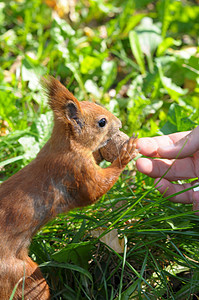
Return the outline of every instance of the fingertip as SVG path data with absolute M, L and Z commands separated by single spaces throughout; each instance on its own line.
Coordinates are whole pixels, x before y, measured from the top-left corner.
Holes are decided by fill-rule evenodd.
M 154 183 L 157 189 L 160 185 L 161 178 L 156 178 L 154 181 Z
M 169 189 L 169 187 L 171 184 L 169 181 L 163 178 L 156 178 L 154 182 L 155 186 L 159 191 L 161 194 L 162 194 L 168 191 Z
M 143 138 L 139 138 L 141 139 L 137 139 L 136 144 L 136 148 L 140 150 L 142 150 L 142 148 L 144 148 L 145 141 L 144 140 L 146 139 Z
M 136 162 L 136 166 L 139 172 L 143 173 L 147 175 L 148 175 L 152 172 L 153 168 L 153 165 L 151 160 L 147 158 L 138 158 Z

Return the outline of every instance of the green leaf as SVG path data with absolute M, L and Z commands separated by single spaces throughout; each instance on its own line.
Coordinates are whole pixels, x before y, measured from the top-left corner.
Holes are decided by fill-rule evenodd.
M 147 17 L 145 17 L 144 19 L 143 17 L 141 24 L 135 28 L 135 30 L 139 39 L 139 41 L 142 52 L 146 54 L 146 56 L 153 55 L 159 44 L 162 42 L 161 31 L 159 26 L 155 24 L 153 24 L 153 20 L 151 18 Z
M 171 98 L 176 101 L 179 101 L 179 97 L 184 95 L 187 94 L 188 90 L 183 89 L 179 86 L 172 82 L 172 79 L 165 76 L 163 74 L 162 68 L 160 64 L 159 63 L 157 64 L 161 81 L 161 82 L 163 86 L 167 91 Z
M 74 243 L 68 244 L 66 248 L 62 249 L 59 251 L 52 254 L 52 259 L 58 262 L 72 262 L 75 264 L 77 264 L 85 268 L 89 267 L 88 266 L 88 262 L 91 258 L 91 252 L 94 247 L 92 243 L 88 242 L 80 242 L 78 243 Z
M 148 17 L 144 17 L 146 18 L 143 18 L 140 25 L 135 28 L 139 41 L 140 46 L 142 51 L 146 56 L 148 62 L 149 70 L 152 73 L 154 70 L 153 56 L 155 51 L 160 43 L 162 42 L 162 38 L 160 29 L 158 25 L 154 24 L 152 19 Z
M 44 145 L 50 137 L 50 134 L 52 130 L 53 124 L 53 117 L 52 112 L 48 112 L 45 114 L 41 114 L 34 124 L 32 125 L 31 130 L 34 134 L 37 133 L 37 139 L 40 145 L 40 147 Z
M 81 61 L 80 65 L 80 69 L 81 73 L 85 74 L 89 73 L 90 74 L 95 71 L 95 69 L 99 67 L 101 64 L 101 60 L 96 57 L 92 56 L 85 56 L 85 58 Z
M 183 107 L 175 103 L 172 103 L 170 107 L 168 113 L 168 120 L 166 124 L 161 128 L 161 132 L 165 133 L 163 134 L 168 134 L 173 133 L 179 131 L 186 131 L 192 129 L 195 125 L 195 123 L 191 120 L 187 114 L 187 113 L 183 108 Z
M 13 129 L 15 126 L 17 112 L 16 103 L 16 98 L 12 92 L 0 90 L 0 119 L 5 120 L 8 122 L 9 126 Z
M 163 38 L 165 38 L 167 31 L 168 28 L 172 19 L 172 16 L 170 8 L 170 0 L 162 0 L 160 3 L 160 15 L 162 24 L 162 28 L 161 33 Z
M 87 91 L 88 92 L 95 96 L 98 99 L 100 99 L 102 95 L 102 93 L 99 88 L 98 85 L 92 80 L 90 79 L 85 82 L 85 87 Z
M 168 122 L 169 120 L 172 124 L 177 125 L 181 122 L 182 116 L 184 116 L 183 110 L 182 109 L 179 105 L 175 104 L 172 104 L 169 109 L 168 116 Z
M 101 67 L 102 69 L 102 79 L 103 91 L 106 92 L 111 86 L 115 79 L 117 75 L 117 66 L 115 62 L 115 61 L 111 60 L 113 61 L 104 61 Z
M 175 101 L 179 100 L 179 96 L 185 95 L 188 91 L 184 89 L 183 89 L 172 82 L 171 78 L 169 78 L 165 76 L 161 76 L 161 81 L 164 87 L 167 91 L 169 95 L 170 95 L 172 99 L 177 100 Z
M 138 36 L 136 32 L 134 31 L 130 31 L 129 36 L 130 44 L 132 52 L 140 68 L 140 72 L 143 74 L 145 74 L 145 69 L 144 58 L 143 53 L 142 53 L 140 44 Z
M 38 153 L 40 149 L 39 145 L 36 141 L 34 137 L 28 136 L 24 137 L 21 137 L 19 140 L 19 142 L 22 146 L 25 153 L 24 152 L 24 157 L 26 160 L 30 160 L 34 158 L 35 158 L 36 154 Z
M 179 40 L 175 40 L 174 38 L 170 37 L 166 38 L 159 44 L 157 51 L 157 56 L 159 56 L 163 55 L 168 48 L 174 45 L 176 46 L 180 46 L 181 45 L 181 41 Z
M 79 69 L 79 64 L 76 62 L 69 62 L 71 63 L 66 63 L 66 65 L 71 71 L 74 75 L 75 78 L 80 86 L 80 87 L 82 90 L 84 94 L 85 100 L 87 100 L 87 95 L 85 87 L 83 81 L 81 73 Z
M 59 27 L 61 30 L 62 34 L 64 37 L 73 36 L 75 34 L 75 30 L 62 18 L 61 18 L 56 15 L 54 19 L 59 26 Z
M 15 31 L 12 29 L 10 29 L 0 36 L 0 41 L 1 43 L 5 43 L 6 45 L 7 46 L 12 47 L 16 44 L 17 40 L 17 37 Z
M 21 72 L 23 81 L 27 81 L 29 82 L 28 86 L 31 90 L 35 91 L 37 90 L 41 90 L 41 87 L 39 83 L 41 76 L 45 74 L 45 69 L 43 66 L 39 65 L 38 65 L 36 60 L 34 60 L 27 55 L 26 54 L 26 58 L 22 60 L 22 68 Z
M 167 121 L 164 125 L 160 130 L 160 133 L 164 134 L 165 135 L 166 135 L 177 132 L 177 126 Z
M 5 4 L 6 3 L 2 2 L 0 4 L 0 26 L 3 26 L 6 15 L 4 13 Z
M 139 14 L 136 14 L 128 18 L 128 22 L 126 22 L 126 26 L 123 32 L 123 34 L 124 36 L 128 34 L 130 30 L 134 29 L 134 27 L 147 15 L 143 13 Z

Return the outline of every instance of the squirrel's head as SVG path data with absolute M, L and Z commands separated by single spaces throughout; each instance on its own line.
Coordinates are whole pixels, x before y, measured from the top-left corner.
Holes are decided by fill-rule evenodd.
M 104 108 L 99 105 L 86 101 L 79 102 L 59 81 L 52 77 L 48 77 L 47 79 L 43 79 L 43 85 L 47 93 L 49 101 L 49 104 L 54 113 L 54 118 L 55 126 L 59 127 L 59 134 L 65 135 L 66 137 L 87 148 L 93 152 L 100 148 L 104 146 L 121 127 L 121 121 L 117 118 L 111 113 Z

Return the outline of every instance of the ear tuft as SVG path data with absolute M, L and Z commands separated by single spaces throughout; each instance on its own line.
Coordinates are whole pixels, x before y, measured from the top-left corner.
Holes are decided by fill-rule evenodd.
M 42 85 L 48 97 L 48 101 L 50 106 L 52 110 L 57 110 L 58 107 L 66 104 L 68 100 L 70 100 L 74 101 L 79 108 L 80 110 L 80 106 L 78 101 L 70 91 L 64 86 L 60 83 L 60 81 L 51 76 L 47 76 L 49 77 L 42 77 L 41 82 Z
M 80 106 L 78 101 L 71 92 L 58 81 L 58 80 L 51 76 L 47 76 L 49 77 L 42 77 L 41 81 L 42 87 L 43 85 L 44 90 L 48 97 L 48 101 L 51 108 L 55 113 L 59 111 L 59 110 L 63 110 L 63 107 L 65 107 L 68 101 L 74 101 L 79 110 L 81 110 Z
M 66 122 L 71 123 L 72 127 L 77 127 L 82 128 L 83 124 L 82 117 L 82 111 L 80 105 L 78 101 L 70 91 L 61 84 L 58 80 L 51 76 L 49 76 L 45 78 L 44 77 L 42 78 L 41 83 L 44 89 L 44 90 L 48 97 L 48 101 L 51 108 L 57 117 L 62 120 Z

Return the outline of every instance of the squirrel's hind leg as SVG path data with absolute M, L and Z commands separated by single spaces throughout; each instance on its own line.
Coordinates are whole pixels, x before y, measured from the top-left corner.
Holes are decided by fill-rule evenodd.
M 49 288 L 46 281 L 43 276 L 37 264 L 30 259 L 30 257 L 26 257 L 25 268 L 25 282 L 23 282 L 23 276 L 21 279 L 15 294 L 14 299 L 15 300 L 22 300 L 20 299 L 29 300 L 48 300 L 50 299 L 50 295 Z

